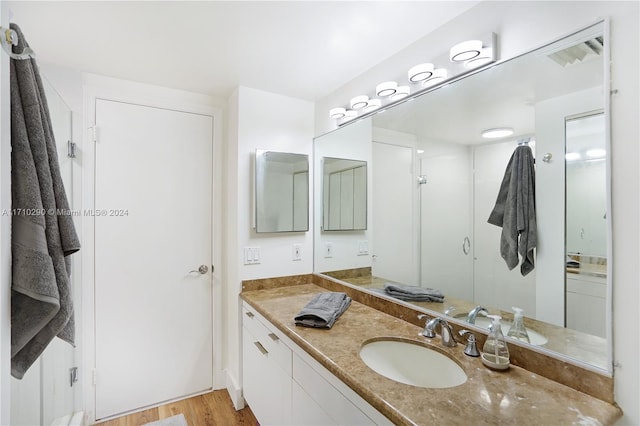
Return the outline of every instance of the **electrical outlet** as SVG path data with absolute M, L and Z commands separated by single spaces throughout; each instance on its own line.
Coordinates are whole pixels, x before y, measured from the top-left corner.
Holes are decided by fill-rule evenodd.
M 333 256 L 333 244 L 330 242 L 325 242 L 324 245 L 324 257 L 327 258 L 332 258 Z
M 295 261 L 301 261 L 302 259 L 302 249 L 301 244 L 293 244 L 292 249 L 292 260 Z

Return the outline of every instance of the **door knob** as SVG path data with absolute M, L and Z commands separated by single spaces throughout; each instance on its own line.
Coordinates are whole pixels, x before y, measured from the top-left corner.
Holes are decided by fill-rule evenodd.
M 197 269 L 199 270 L 193 270 L 188 273 L 192 273 L 196 272 L 202 275 L 203 275 L 207 273 L 209 269 L 207 265 L 202 265 Z

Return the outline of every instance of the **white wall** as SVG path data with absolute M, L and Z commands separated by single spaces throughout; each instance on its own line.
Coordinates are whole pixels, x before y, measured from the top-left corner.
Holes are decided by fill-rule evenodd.
M 363 240 L 370 241 L 371 237 L 372 208 L 371 185 L 367 185 L 367 230 L 361 231 L 336 231 L 326 232 L 322 231 L 323 208 L 322 203 L 314 203 L 314 214 L 317 219 L 314 223 L 314 251 L 315 261 L 314 270 L 324 272 L 372 266 L 370 255 L 358 256 L 358 242 Z M 335 132 L 320 136 L 316 140 L 314 148 L 313 169 L 314 182 L 313 187 L 314 198 L 318 200 L 322 199 L 323 188 L 322 181 L 323 172 L 322 157 L 340 158 L 363 161 L 367 161 L 367 182 L 371 182 L 372 171 L 372 155 L 371 146 L 372 136 L 371 119 L 366 119 L 359 122 L 350 124 L 339 132 Z M 332 245 L 332 257 L 326 257 L 325 248 L 327 243 Z
M 316 103 L 316 134 L 321 134 L 333 128 L 334 124 L 328 118 L 329 108 L 346 104 L 352 96 L 371 93 L 378 82 L 394 79 L 406 81 L 406 69 L 429 58 L 434 58 L 454 44 L 492 31 L 498 34 L 501 58 L 508 58 L 540 46 L 549 41 L 566 35 L 602 17 L 611 17 L 612 88 L 620 91 L 611 98 L 612 122 L 612 159 L 613 285 L 614 360 L 618 363 L 615 372 L 615 387 L 616 401 L 626 413 L 620 424 L 640 424 L 640 367 L 636 359 L 640 351 L 639 268 L 640 215 L 639 204 L 638 142 L 640 138 L 638 125 L 639 107 L 638 24 L 640 20 L 638 2 L 616 1 L 558 1 L 550 2 L 524 1 L 518 2 L 484 1 L 427 36 L 358 77 Z
M 229 127 L 226 160 L 226 227 L 227 275 L 225 281 L 225 353 L 224 362 L 227 372 L 227 384 L 235 404 L 240 405 L 236 393 L 241 382 L 240 367 L 240 323 L 238 295 L 241 289 L 241 281 L 269 277 L 308 274 L 313 271 L 313 235 L 312 231 L 289 233 L 256 233 L 252 226 L 253 203 L 252 196 L 253 169 L 255 150 L 260 149 L 312 155 L 314 103 L 245 87 L 239 87 L 228 101 Z M 260 247 L 260 264 L 244 265 L 244 247 Z M 302 260 L 292 260 L 293 244 L 300 244 L 302 249 Z M 315 222 L 310 208 L 310 226 Z M 310 178 L 309 203 L 312 195 Z

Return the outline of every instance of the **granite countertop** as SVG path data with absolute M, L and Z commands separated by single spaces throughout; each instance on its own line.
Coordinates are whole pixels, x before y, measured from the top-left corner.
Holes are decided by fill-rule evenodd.
M 557 326 L 527 317 L 525 311 L 525 328 L 536 331 L 547 338 L 547 342 L 542 347 L 598 367 L 604 370 L 607 368 L 607 342 L 605 338 L 584 333 L 574 330 Z M 455 307 L 454 316 L 467 313 L 477 305 L 467 300 L 445 297 L 445 303 L 425 302 L 418 302 L 412 301 L 407 303 L 444 315 L 446 310 L 451 307 Z M 374 290 L 384 289 L 384 283 L 390 281 L 368 275 L 363 275 L 354 277 L 340 277 L 341 280 L 357 286 L 363 289 Z M 504 311 L 490 306 L 485 306 L 490 313 L 500 315 L 504 320 L 513 321 L 513 312 Z
M 613 424 L 621 415 L 619 408 L 513 365 L 507 371 L 497 372 L 484 367 L 479 358 L 464 356 L 462 343 L 451 349 L 441 345 L 440 338 L 428 339 L 418 335 L 422 328 L 355 301 L 330 330 L 296 327 L 293 318 L 314 294 L 326 290 L 313 283 L 242 292 L 241 297 L 314 358 L 394 423 L 406 425 L 499 424 L 534 425 L 545 424 Z M 379 375 L 365 365 L 358 355 L 363 343 L 382 337 L 411 340 L 447 355 L 458 363 L 468 375 L 467 382 L 457 387 L 442 389 L 426 389 L 399 383 Z M 429 368 L 429 365 L 416 365 L 415 368 Z

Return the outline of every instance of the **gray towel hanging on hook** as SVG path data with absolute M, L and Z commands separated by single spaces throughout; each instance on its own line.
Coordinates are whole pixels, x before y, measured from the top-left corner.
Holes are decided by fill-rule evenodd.
M 73 345 L 75 340 L 71 283 L 69 273 L 68 256 L 79 250 L 80 246 L 71 215 L 63 212 L 69 212 L 69 206 L 61 176 L 53 132 L 43 86 L 35 61 L 33 58 L 24 60 L 10 60 L 12 172 L 12 289 L 11 312 L 11 375 L 20 379 L 53 339 L 57 336 Z M 11 29 L 15 30 L 19 37 L 18 45 L 13 48 L 15 53 L 19 53 L 28 46 L 18 25 L 11 24 Z
M 534 250 L 537 245 L 537 232 L 535 202 L 535 170 L 533 154 L 530 147 L 525 144 L 516 148 L 506 168 L 504 177 L 500 187 L 495 206 L 488 219 L 488 223 L 502 227 L 500 243 L 500 252 L 510 271 L 520 262 L 518 255 L 522 258 L 521 273 L 524 277 L 534 269 Z

